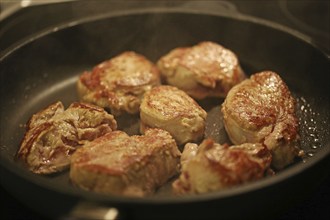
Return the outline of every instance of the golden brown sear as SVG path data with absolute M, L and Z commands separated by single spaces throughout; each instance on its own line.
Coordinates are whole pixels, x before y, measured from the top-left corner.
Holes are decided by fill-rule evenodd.
M 145 135 L 139 135 L 129 136 L 125 133 L 121 131 L 115 131 L 107 134 L 87 144 L 82 148 L 79 149 L 73 154 L 71 163 L 70 176 L 71 181 L 76 185 L 84 189 L 101 193 L 134 196 L 142 196 L 150 194 L 154 192 L 156 188 L 164 184 L 168 179 L 177 174 L 180 160 L 181 153 L 178 149 L 175 141 L 168 132 L 160 129 L 150 129 L 145 132 Z
M 298 154 L 297 142 L 299 138 L 298 131 L 298 121 L 295 115 L 295 101 L 290 92 L 287 86 L 277 73 L 269 71 L 264 71 L 253 75 L 230 90 L 222 106 L 222 111 L 224 118 L 224 124 L 231 141 L 235 144 L 250 143 L 264 143 L 273 155 L 272 165 L 277 169 L 281 169 L 291 163 Z
M 235 146 L 221 145 L 210 139 L 206 139 L 199 145 L 191 143 L 187 143 L 184 148 L 181 159 L 181 174 L 178 179 L 173 182 L 172 186 L 175 193 L 180 194 L 197 194 L 216 191 L 253 181 L 263 178 L 269 168 L 271 161 L 271 155 L 268 149 L 259 143 L 252 144 L 248 143 Z
M 160 78 L 158 69 L 154 64 L 143 56 L 134 52 L 128 51 L 98 65 L 90 72 L 84 72 L 79 78 L 77 85 L 79 96 L 82 101 L 95 104 L 101 107 L 110 109 L 112 114 L 118 115 L 124 112 L 132 114 L 138 113 L 142 95 L 156 85 L 160 85 Z
M 146 93 L 141 104 L 140 114 L 141 124 L 140 129 L 142 133 L 149 127 L 157 127 L 168 131 L 172 135 L 179 145 L 183 144 L 190 141 L 198 141 L 203 137 L 204 133 L 207 113 L 189 96 L 183 91 L 175 87 L 166 85 L 155 87 Z
M 216 43 L 207 41 L 191 47 L 182 47 L 174 49 L 159 59 L 157 65 L 163 77 L 168 84 L 175 86 L 184 91 L 195 99 L 202 99 L 206 97 L 225 97 L 230 89 L 235 85 L 242 81 L 245 77 L 238 60 L 235 54 L 231 51 Z
M 90 141 L 111 131 L 116 130 L 117 124 L 113 116 L 109 114 L 101 108 L 90 104 L 78 103 L 73 103 L 65 110 L 62 102 L 57 102 L 33 115 L 27 125 L 25 135 L 18 152 L 17 156 L 25 161 L 29 169 L 35 173 L 46 174 L 54 173 L 63 170 L 69 166 L 72 153 L 78 148 Z

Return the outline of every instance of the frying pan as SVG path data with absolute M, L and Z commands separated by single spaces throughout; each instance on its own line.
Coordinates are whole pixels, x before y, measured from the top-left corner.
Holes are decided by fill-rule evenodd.
M 101 207 L 115 207 L 123 218 L 185 218 L 206 218 L 212 216 L 226 219 L 245 218 L 269 218 L 274 217 L 311 192 L 329 172 L 330 139 L 329 88 L 329 80 L 330 64 L 328 56 L 307 40 L 304 36 L 272 23 L 241 15 L 203 13 L 186 9 L 168 9 L 155 8 L 106 14 L 80 19 L 38 34 L 9 50 L 0 58 L 1 92 L 1 143 L 0 147 L 1 169 L 1 185 L 31 208 L 46 217 L 70 219 L 65 213 L 72 213 L 73 207 L 83 203 L 92 205 L 94 211 Z M 222 191 L 199 195 L 175 196 L 170 193 L 170 184 L 165 185 L 153 196 L 142 198 L 115 196 L 108 196 L 81 190 L 72 186 L 68 178 L 68 172 L 47 176 L 37 175 L 30 172 L 18 161 L 14 157 L 24 133 L 24 125 L 32 114 L 55 101 L 60 100 L 67 106 L 78 99 L 75 86 L 78 75 L 104 60 L 108 59 L 126 50 L 132 50 L 142 54 L 154 61 L 175 47 L 192 45 L 205 40 L 215 41 L 230 49 L 236 53 L 247 75 L 264 70 L 271 70 L 279 73 L 289 87 L 297 101 L 297 113 L 300 124 L 301 147 L 306 153 L 305 157 L 273 176 L 254 182 Z M 229 142 L 222 125 L 219 107 L 223 100 L 219 99 L 208 99 L 200 103 L 209 113 L 207 135 L 214 137 L 219 143 Z M 136 133 L 139 121 L 137 116 L 118 117 L 119 128 L 131 133 Z M 83 206 L 85 211 L 92 206 Z

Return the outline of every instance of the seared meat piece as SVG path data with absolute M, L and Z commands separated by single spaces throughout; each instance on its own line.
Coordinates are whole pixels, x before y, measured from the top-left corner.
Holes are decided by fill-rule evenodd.
M 160 84 L 160 78 L 158 68 L 143 56 L 133 52 L 125 52 L 117 56 L 96 66 L 91 72 L 84 72 L 80 77 L 77 84 L 78 91 L 80 98 L 82 101 L 95 104 L 101 107 L 110 109 L 112 114 L 117 115 L 125 112 L 133 114 L 138 112 L 143 94 L 154 86 Z
M 174 49 L 160 59 L 157 64 L 162 75 L 168 84 L 175 86 L 184 91 L 194 98 L 198 99 L 202 99 L 206 97 L 225 97 L 230 89 L 235 85 L 243 80 L 245 76 L 239 64 L 239 62 L 235 54 L 231 51 L 213 42 L 202 42 L 192 47 L 178 48 Z
M 48 174 L 60 171 L 68 167 L 70 163 L 70 159 L 72 154 L 76 149 L 84 144 L 117 128 L 117 124 L 113 116 L 109 114 L 101 108 L 93 105 L 80 103 L 72 103 L 66 111 L 61 102 L 57 102 L 33 115 L 27 125 L 25 135 L 18 152 L 17 156 L 25 161 L 31 171 L 41 174 Z
M 222 105 L 222 111 L 224 118 L 224 124 L 231 141 L 235 144 L 250 143 L 262 143 L 266 145 L 268 149 L 272 151 L 273 159 L 272 164 L 276 169 L 280 169 L 293 162 L 294 157 L 298 154 L 297 142 L 298 138 L 298 122 L 295 113 L 295 100 L 291 95 L 287 86 L 275 72 L 265 71 L 253 75 L 248 79 L 236 86 L 229 92 L 227 97 Z
M 87 144 L 83 147 L 78 149 L 73 155 L 71 164 L 70 175 L 71 181 L 76 185 L 84 189 L 106 194 L 114 194 L 134 196 L 143 196 L 153 193 L 155 189 L 163 184 L 170 178 L 178 173 L 179 162 L 181 154 L 177 147 L 175 141 L 168 132 L 160 129 L 148 129 L 144 135 L 129 136 L 125 133 L 121 131 L 115 131 L 107 134 Z
M 183 91 L 175 87 L 162 85 L 162 86 L 155 87 L 146 93 L 141 103 L 140 114 L 141 123 L 140 129 L 142 134 L 148 127 L 157 127 L 168 131 L 172 135 L 179 145 L 191 141 L 197 141 L 203 137 L 205 128 L 205 122 L 207 114 L 194 100 Z
M 178 179 L 173 182 L 172 186 L 175 193 L 180 194 L 196 194 L 220 190 L 237 185 L 261 179 L 269 168 L 271 161 L 271 155 L 268 149 L 259 143 L 252 144 L 248 143 L 235 146 L 221 145 L 210 139 L 206 139 L 199 145 L 191 143 L 186 143 L 181 159 L 181 165 L 182 167 L 181 174 Z

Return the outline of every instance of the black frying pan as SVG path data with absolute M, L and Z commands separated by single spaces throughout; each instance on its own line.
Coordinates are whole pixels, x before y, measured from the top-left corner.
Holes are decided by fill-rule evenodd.
M 1 143 L 0 147 L 1 169 L 1 184 L 14 195 L 45 216 L 61 217 L 79 202 L 90 202 L 99 207 L 116 207 L 123 217 L 155 218 L 178 217 L 202 218 L 215 215 L 224 218 L 258 217 L 262 218 L 274 216 L 301 198 L 314 188 L 329 171 L 330 140 L 329 87 L 330 62 L 328 57 L 302 37 L 288 32 L 285 28 L 266 22 L 243 16 L 220 16 L 185 10 L 160 10 L 151 12 L 147 10 L 140 10 L 133 13 L 107 15 L 79 20 L 74 23 L 69 23 L 51 31 L 40 34 L 16 47 L 0 58 L 1 90 Z M 227 190 L 199 195 L 177 197 L 170 193 L 169 185 L 162 187 L 155 196 L 143 198 L 135 198 L 116 196 L 106 196 L 77 189 L 70 184 L 67 171 L 57 175 L 45 176 L 37 175 L 30 172 L 20 163 L 13 159 L 24 133 L 24 125 L 31 115 L 54 101 L 61 100 L 67 106 L 77 99 L 75 84 L 78 75 L 104 60 L 108 59 L 126 50 L 132 50 L 142 54 L 154 61 L 175 47 L 192 45 L 205 40 L 215 41 L 234 51 L 238 56 L 245 71 L 248 75 L 264 70 L 272 70 L 279 73 L 297 99 L 297 112 L 299 117 L 301 134 L 301 147 L 306 151 L 306 157 L 280 172 L 275 176 Z M 223 129 L 218 110 L 222 100 L 211 99 L 201 102 L 213 116 L 217 124 L 214 130 L 208 131 L 211 136 L 218 132 L 215 137 L 220 143 L 229 142 Z M 120 128 L 131 133 L 137 132 L 138 118 L 133 116 L 118 118 Z

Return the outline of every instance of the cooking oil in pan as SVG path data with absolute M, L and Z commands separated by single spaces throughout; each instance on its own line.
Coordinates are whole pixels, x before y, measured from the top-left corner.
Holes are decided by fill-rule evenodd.
M 316 111 L 314 106 L 303 97 L 296 96 L 296 112 L 299 123 L 300 147 L 304 152 L 302 158 L 304 162 L 309 158 L 314 156 L 322 146 L 322 140 L 325 135 L 323 134 L 327 129 L 323 129 L 321 117 L 320 113 Z M 220 110 L 220 106 L 223 100 L 207 99 L 198 103 L 208 112 L 206 123 L 206 129 L 205 136 L 211 138 L 220 143 L 231 143 L 226 133 L 222 120 L 222 115 Z
M 296 98 L 296 111 L 299 122 L 300 143 L 300 147 L 305 151 L 305 155 L 303 159 L 305 161 L 309 157 L 313 157 L 316 152 L 321 148 L 321 136 L 320 138 L 321 131 L 318 118 L 320 117 L 320 114 L 314 110 L 311 104 L 303 97 L 298 97 L 300 98 Z

